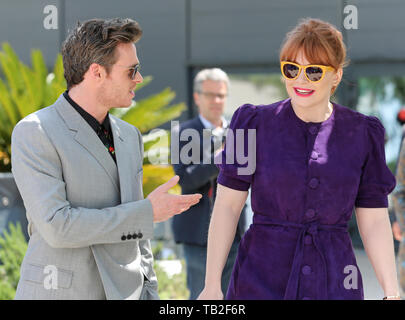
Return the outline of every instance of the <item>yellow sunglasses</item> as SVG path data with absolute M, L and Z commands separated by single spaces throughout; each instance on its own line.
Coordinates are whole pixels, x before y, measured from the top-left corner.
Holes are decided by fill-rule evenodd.
M 302 65 L 287 61 L 281 61 L 281 70 L 282 74 L 286 79 L 291 80 L 295 80 L 299 75 L 303 68 L 306 78 L 311 82 L 317 82 L 322 80 L 327 70 L 332 71 L 336 70 L 333 67 L 321 65 L 311 64 L 313 65 Z

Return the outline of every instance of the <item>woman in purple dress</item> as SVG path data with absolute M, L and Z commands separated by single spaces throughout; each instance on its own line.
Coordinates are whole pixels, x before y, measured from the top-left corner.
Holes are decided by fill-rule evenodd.
M 329 101 L 341 79 L 347 56 L 341 33 L 333 26 L 318 19 L 305 19 L 288 34 L 280 52 L 281 67 L 289 99 L 269 105 L 242 105 L 234 114 L 230 126 L 234 139 L 228 135 L 218 178 L 218 192 L 209 229 L 206 284 L 198 299 L 224 299 L 221 290 L 221 273 L 232 242 L 240 213 L 251 187 L 251 202 L 254 215 L 252 224 L 241 242 L 226 299 L 364 299 L 361 275 L 357 265 L 347 226 L 355 207 L 358 226 L 366 251 L 387 299 L 399 299 L 398 287 L 392 236 L 387 208 L 387 196 L 395 187 L 395 179 L 386 165 L 384 150 L 384 128 L 377 118 L 364 115 L 341 105 Z M 253 146 L 248 137 L 248 129 L 254 130 L 256 151 L 247 155 L 248 162 L 243 164 L 240 156 L 230 160 L 228 155 Z M 255 170 L 248 174 L 242 170 L 250 162 L 255 162 Z M 239 142 L 236 129 L 244 130 L 244 140 Z

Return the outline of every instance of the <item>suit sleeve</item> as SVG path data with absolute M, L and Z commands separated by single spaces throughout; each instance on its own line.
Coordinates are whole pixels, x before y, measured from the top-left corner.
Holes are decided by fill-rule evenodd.
M 56 248 L 74 248 L 85 247 L 96 244 L 115 243 L 121 242 L 122 231 L 129 226 L 142 230 L 143 239 L 150 239 L 153 235 L 153 216 L 152 205 L 148 199 L 131 202 L 108 208 L 97 209 L 78 207 L 72 207 L 67 199 L 61 161 L 55 148 L 37 118 L 29 117 L 19 122 L 14 129 L 12 135 L 12 171 L 18 188 L 23 200 L 28 215 L 35 228 L 49 245 Z

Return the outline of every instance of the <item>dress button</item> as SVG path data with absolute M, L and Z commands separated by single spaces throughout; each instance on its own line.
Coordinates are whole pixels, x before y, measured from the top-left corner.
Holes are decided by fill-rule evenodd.
M 124 234 L 121 238 L 122 241 L 125 241 L 126 240 L 126 236 Z
M 316 160 L 318 159 L 319 154 L 315 151 L 314 150 L 311 154 L 311 159 Z
M 138 236 L 135 232 L 132 236 L 133 239 L 137 239 L 138 237 Z
M 313 189 L 314 189 L 318 186 L 319 182 L 320 181 L 316 178 L 312 178 L 309 183 L 309 186 Z
M 307 245 L 313 244 L 312 243 L 312 237 L 310 235 L 306 235 L 304 239 L 304 243 Z
M 302 267 L 302 272 L 304 275 L 308 275 L 311 274 L 312 270 L 310 266 L 306 265 Z
M 130 234 L 129 235 L 128 233 L 127 238 L 129 241 L 132 237 L 132 235 Z
M 316 126 L 313 126 L 309 127 L 309 132 L 314 135 L 315 134 L 316 134 L 318 130 Z
M 143 236 L 143 235 L 140 231 L 138 234 L 138 238 L 142 238 Z
M 315 210 L 313 209 L 308 209 L 305 214 L 307 218 L 313 218 L 315 215 Z

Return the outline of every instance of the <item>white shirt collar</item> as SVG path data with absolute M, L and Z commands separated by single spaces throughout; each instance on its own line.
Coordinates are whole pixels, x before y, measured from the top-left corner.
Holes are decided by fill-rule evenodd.
M 206 129 L 216 129 L 216 126 L 210 122 L 210 121 L 206 119 L 200 114 L 199 113 L 199 117 L 203 125 Z M 222 129 L 226 129 L 228 127 L 228 123 L 226 119 L 222 116 L 221 118 L 222 124 Z

